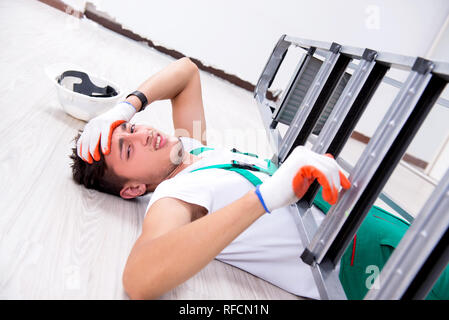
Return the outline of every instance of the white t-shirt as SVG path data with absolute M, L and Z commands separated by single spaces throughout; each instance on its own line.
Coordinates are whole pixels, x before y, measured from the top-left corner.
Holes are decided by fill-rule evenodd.
M 309 266 L 302 262 L 300 256 L 304 250 L 294 218 L 295 210 L 290 206 L 275 210 L 270 214 L 265 214 L 258 219 L 236 238 L 218 255 L 216 259 L 244 270 L 273 284 L 287 291 L 300 296 L 319 299 L 319 295 Z M 161 183 L 152 194 L 147 210 L 157 200 L 166 197 L 171 197 L 202 206 L 208 210 L 209 215 L 240 198 L 255 187 L 238 173 L 222 169 L 209 169 L 190 172 L 194 169 L 216 164 L 229 164 L 231 160 L 238 160 L 266 167 L 265 161 L 249 156 L 242 155 L 220 148 L 216 148 L 200 153 L 201 160 L 194 163 L 179 173 L 174 177 Z M 204 146 L 199 142 L 189 138 L 181 138 L 185 151 L 189 152 L 193 149 Z M 319 209 L 314 209 L 314 216 L 318 224 L 324 216 Z M 263 181 L 269 176 L 263 173 L 250 171 Z

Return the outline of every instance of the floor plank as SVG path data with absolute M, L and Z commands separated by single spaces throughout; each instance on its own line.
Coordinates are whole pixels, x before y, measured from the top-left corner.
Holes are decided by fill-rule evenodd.
M 45 75 L 45 67 L 53 63 L 69 61 L 94 71 L 99 75 L 117 82 L 128 92 L 173 60 L 142 45 L 103 28 L 88 20 L 79 20 L 36 1 L 0 2 L 0 45 L 4 48 L 0 53 L 0 111 L 0 172 L 3 182 L 0 186 L 0 299 L 128 299 L 122 288 L 121 275 L 128 255 L 140 232 L 148 197 L 132 201 L 128 201 L 77 186 L 71 178 L 69 155 L 73 144 L 72 140 L 84 123 L 69 116 L 60 107 L 54 87 Z M 269 153 L 268 145 L 239 140 L 230 133 L 227 142 L 221 138 L 222 133 L 233 128 L 241 130 L 240 135 L 250 130 L 263 136 L 264 132 L 250 93 L 207 74 L 201 73 L 208 126 L 216 129 L 210 132 L 210 141 L 225 145 L 233 144 L 250 152 Z M 192 278 L 166 294 L 160 299 L 301 299 L 244 271 L 214 260 Z M 152 124 L 168 132 L 172 131 L 169 101 L 162 101 L 136 116 L 132 121 Z M 222 116 L 223 112 L 236 115 L 227 119 Z

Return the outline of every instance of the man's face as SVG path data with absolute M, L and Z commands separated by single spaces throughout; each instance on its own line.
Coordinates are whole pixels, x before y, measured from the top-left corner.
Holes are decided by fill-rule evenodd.
M 162 181 L 178 166 L 182 158 L 182 145 L 178 137 L 170 136 L 149 126 L 143 125 L 136 125 L 125 122 L 113 131 L 111 141 L 111 152 L 105 156 L 105 160 L 108 167 L 112 169 L 116 174 L 127 179 L 131 182 L 140 183 L 157 186 Z

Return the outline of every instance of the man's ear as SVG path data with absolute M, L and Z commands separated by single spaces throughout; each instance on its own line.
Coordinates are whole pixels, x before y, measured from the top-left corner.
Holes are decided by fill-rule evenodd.
M 132 199 L 142 195 L 146 192 L 146 185 L 144 184 L 135 183 L 133 184 L 128 184 L 123 187 L 120 192 L 120 196 L 125 199 Z

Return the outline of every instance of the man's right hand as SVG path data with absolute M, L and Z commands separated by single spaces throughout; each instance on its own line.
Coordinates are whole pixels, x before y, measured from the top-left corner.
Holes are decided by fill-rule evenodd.
M 296 202 L 302 198 L 314 180 L 317 179 L 318 183 L 323 187 L 323 199 L 332 204 L 336 204 L 338 197 L 339 188 L 349 189 L 351 185 L 349 181 L 342 172 L 339 166 L 332 156 L 318 154 L 310 150 L 303 146 L 297 146 L 287 159 L 273 175 L 272 177 L 259 186 L 259 192 L 263 201 L 261 201 L 269 212 L 282 207 Z
M 136 110 L 130 103 L 124 102 L 120 102 L 111 109 L 104 113 L 90 120 L 86 125 L 77 143 L 77 153 L 80 158 L 89 163 L 93 163 L 93 158 L 96 162 L 100 160 L 100 142 L 101 144 L 101 152 L 106 155 L 110 152 L 111 139 L 113 130 L 122 123 L 130 120 L 136 112 Z

